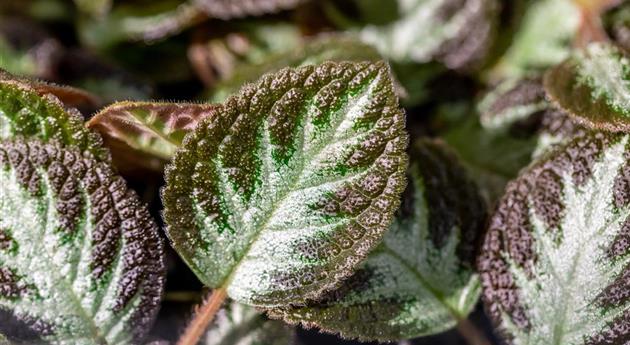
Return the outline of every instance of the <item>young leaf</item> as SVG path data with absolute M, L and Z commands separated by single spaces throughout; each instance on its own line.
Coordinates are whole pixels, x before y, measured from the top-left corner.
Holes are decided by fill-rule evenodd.
M 407 1 L 397 0 L 399 17 L 396 21 L 383 25 L 369 25 L 362 29 L 360 36 L 365 42 L 375 45 L 382 54 L 398 62 L 414 62 L 423 63 L 435 60 L 442 62 L 448 67 L 454 69 L 467 69 L 479 66 L 484 60 L 492 43 L 495 34 L 498 11 L 498 3 L 494 0 L 469 0 L 463 1 L 455 0 L 415 0 Z M 379 1 L 376 6 L 383 6 Z M 366 0 L 355 0 L 360 3 Z
M 478 277 L 473 271 L 476 243 L 479 239 L 485 220 L 485 205 L 476 188 L 452 153 L 442 143 L 422 140 L 414 146 L 411 153 L 410 182 L 403 196 L 403 204 L 381 245 L 371 252 L 366 261 L 338 290 L 325 294 L 322 300 L 297 307 L 282 307 L 270 311 L 270 315 L 292 323 L 301 323 L 307 327 L 316 326 L 326 331 L 338 333 L 345 338 L 357 338 L 363 340 L 393 341 L 438 333 L 453 327 L 460 319 L 465 319 L 476 304 L 481 291 Z
M 557 105 L 575 117 L 577 122 L 591 128 L 609 131 L 622 131 L 627 132 L 630 128 L 630 62 L 623 52 L 616 47 L 605 43 L 593 43 L 583 52 L 579 52 L 559 65 L 547 72 L 545 79 L 545 88 L 548 94 Z
M 492 72 L 499 78 L 520 78 L 528 75 L 533 71 L 541 71 L 560 62 L 568 56 L 571 50 L 571 41 L 578 30 L 580 22 L 580 12 L 578 6 L 571 0 L 533 0 L 524 15 L 522 24 L 509 48 Z
M 212 18 L 229 19 L 241 17 L 252 16 L 278 12 L 285 10 L 294 8 L 306 0 L 192 0 L 205 14 Z
M 167 233 L 177 251 L 206 286 L 227 288 L 228 297 L 247 304 L 272 306 L 300 301 L 315 297 L 350 274 L 354 268 L 380 240 L 391 221 L 405 185 L 407 135 L 404 130 L 405 120 L 393 90 L 388 67 L 383 63 L 329 63 L 316 66 L 307 66 L 295 69 L 288 68 L 262 77 L 257 83 L 248 85 L 224 103 L 215 116 L 206 118 L 190 133 L 166 170 L 166 186 L 163 192 Z
M 325 36 L 301 45 L 290 51 L 283 53 L 269 56 L 265 61 L 259 64 L 254 64 L 242 63 L 235 69 L 235 73 L 228 79 L 218 84 L 213 94 L 212 102 L 222 102 L 246 83 L 257 80 L 266 73 L 277 71 L 285 67 L 298 67 L 313 64 L 318 64 L 328 61 L 373 61 L 380 60 L 380 56 L 374 48 L 349 37 L 335 36 Z
M 206 335 L 205 345 L 231 345 L 235 344 L 244 345 L 291 345 L 296 343 L 296 335 L 295 330 L 279 321 L 271 320 L 266 319 L 262 314 L 251 307 L 237 303 L 230 303 L 227 307 L 219 312 L 211 328 Z
M 181 145 L 185 135 L 194 129 L 199 121 L 217 111 L 218 106 L 210 104 L 190 104 L 138 102 L 120 102 L 103 109 L 88 122 L 87 126 L 98 131 L 104 136 L 106 141 L 115 149 L 113 153 L 115 159 L 117 155 L 132 155 L 143 161 L 152 162 L 159 160 L 149 166 L 161 167 L 160 161 L 168 161 Z
M 502 82 L 489 92 L 481 101 L 478 105 L 478 109 L 481 115 L 480 122 L 483 127 L 490 130 L 510 130 L 516 127 L 530 127 L 536 124 L 536 119 L 537 115 L 550 106 L 546 100 L 541 78 L 525 78 L 521 79 L 508 79 Z
M 67 148 L 55 143 L 45 143 L 38 141 L 3 141 L 0 145 L 0 276 L 0 332 L 9 338 L 28 343 L 136 344 L 140 342 L 150 327 L 159 307 L 165 275 L 162 244 L 157 228 L 148 212 L 140 203 L 136 195 L 126 187 L 123 179 L 115 175 L 109 165 L 76 148 Z
M 99 135 L 88 130 L 84 127 L 82 115 L 76 109 L 68 108 L 57 98 L 49 93 L 42 93 L 41 85 L 34 85 L 27 82 L 8 78 L 3 72 L 0 76 L 0 140 L 9 139 L 19 136 L 31 137 L 46 141 L 56 140 L 68 146 L 75 146 L 83 150 L 91 152 L 100 160 L 109 160 L 109 154 L 102 146 L 102 140 Z
M 579 138 L 543 158 L 523 172 L 518 179 L 510 183 L 491 221 L 478 262 L 488 312 L 507 334 L 514 344 L 549 344 L 556 345 L 599 344 L 624 344 L 630 335 L 630 302 L 627 297 L 630 256 L 628 225 L 630 220 L 630 136 L 599 133 Z

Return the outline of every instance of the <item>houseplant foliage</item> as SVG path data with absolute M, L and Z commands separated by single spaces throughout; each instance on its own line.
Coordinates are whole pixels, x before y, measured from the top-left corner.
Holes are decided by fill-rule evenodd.
M 28 0 L 0 2 L 0 344 L 209 344 L 274 345 L 364 341 L 411 341 L 418 344 L 620 345 L 628 343 L 630 324 L 628 229 L 630 117 L 630 9 L 628 1 L 610 0 L 94 0 Z M 317 330 L 330 334 L 317 340 Z

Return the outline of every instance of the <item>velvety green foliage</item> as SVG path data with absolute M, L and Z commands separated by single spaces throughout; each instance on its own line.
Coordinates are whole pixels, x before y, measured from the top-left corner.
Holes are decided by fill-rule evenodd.
M 327 63 L 295 69 L 288 68 L 262 77 L 257 83 L 245 86 L 237 95 L 228 99 L 214 116 L 204 119 L 187 138 L 166 171 L 166 186 L 163 192 L 167 233 L 175 248 L 204 284 L 211 287 L 226 286 L 228 295 L 237 301 L 256 305 L 275 306 L 315 297 L 350 274 L 354 268 L 380 240 L 391 222 L 405 184 L 407 134 L 404 130 L 405 121 L 395 96 L 387 65 L 380 63 Z
M 199 121 L 215 112 L 218 106 L 209 104 L 194 104 L 147 102 L 119 102 L 103 109 L 88 122 L 87 126 L 100 132 L 105 138 L 107 145 L 115 149 L 112 155 L 130 155 L 144 161 L 150 167 L 161 168 L 160 161 L 167 161 L 171 159 L 177 149 L 181 146 L 184 136 L 195 128 Z
M 423 63 L 436 60 L 453 69 L 468 69 L 476 67 L 483 63 L 492 44 L 495 33 L 498 16 L 498 2 L 494 0 L 414 0 L 408 1 L 396 0 L 398 17 L 395 21 L 388 23 L 366 25 L 360 32 L 360 37 L 366 42 L 374 45 L 384 55 L 398 62 L 416 62 Z M 354 0 L 366 13 L 367 4 L 374 8 L 374 12 L 383 11 L 383 3 L 366 0 Z
M 442 143 L 422 140 L 412 147 L 411 154 L 410 183 L 403 197 L 403 203 L 394 222 L 385 236 L 382 244 L 370 253 L 365 263 L 358 268 L 356 273 L 342 284 L 341 288 L 324 295 L 323 299 L 300 307 L 283 307 L 272 310 L 270 314 L 292 323 L 301 323 L 307 327 L 315 326 L 329 332 L 339 333 L 342 337 L 366 340 L 393 341 L 438 333 L 454 327 L 458 320 L 466 318 L 475 305 L 481 291 L 478 277 L 472 268 L 475 257 L 475 248 L 485 222 L 485 205 L 476 188 L 454 156 Z
M 630 335 L 630 302 L 627 298 L 630 250 L 628 232 L 630 218 L 630 148 L 628 135 L 610 135 L 600 133 L 578 138 L 548 155 L 531 166 L 509 185 L 491 221 L 478 262 L 487 310 L 514 344 L 548 345 L 605 344 L 624 344 Z
M 610 131 L 628 131 L 630 127 L 630 60 L 621 50 L 614 46 L 604 43 L 593 43 L 582 52 L 577 52 L 570 58 L 547 72 L 545 79 L 545 89 L 554 102 L 560 107 L 575 117 L 576 121 L 588 127 Z
M 38 141 L 3 141 L 0 145 L 0 266 L 0 333 L 21 343 L 86 344 L 138 344 L 144 336 L 152 323 L 160 304 L 165 274 L 162 243 L 157 228 L 148 212 L 140 203 L 135 193 L 127 189 L 124 180 L 116 175 L 108 164 L 76 148 L 65 148 L 56 143 L 45 143 Z
M 522 23 L 507 51 L 499 62 L 493 73 L 501 78 L 518 78 L 526 76 L 533 72 L 543 70 L 556 64 L 569 56 L 571 49 L 571 42 L 578 29 L 580 21 L 580 13 L 578 8 L 572 0 L 531 0 L 523 17 Z
M 93 153 L 98 159 L 109 160 L 109 154 L 101 145 L 102 139 L 96 134 L 91 132 L 84 127 L 82 115 L 75 109 L 66 107 L 58 98 L 49 93 L 50 89 L 46 89 L 40 84 L 35 84 L 22 80 L 12 79 L 5 73 L 0 73 L 0 139 L 9 139 L 17 136 L 32 137 L 45 141 L 56 140 L 66 145 L 78 147 L 83 150 Z
M 242 63 L 234 69 L 234 74 L 229 78 L 218 84 L 215 89 L 212 97 L 212 101 L 217 102 L 222 102 L 246 83 L 258 80 L 263 74 L 280 70 L 285 67 L 298 67 L 313 64 L 318 64 L 328 61 L 373 61 L 380 60 L 380 55 L 374 48 L 350 37 L 336 36 L 325 36 L 302 44 L 289 51 L 279 54 L 274 54 L 267 56 L 263 62 L 258 64 Z
M 204 344 L 207 345 L 288 345 L 296 344 L 296 334 L 295 330 L 280 321 L 273 320 L 269 320 L 254 308 L 241 304 L 235 303 L 231 303 L 225 308 L 219 312 L 213 325 L 208 332 Z

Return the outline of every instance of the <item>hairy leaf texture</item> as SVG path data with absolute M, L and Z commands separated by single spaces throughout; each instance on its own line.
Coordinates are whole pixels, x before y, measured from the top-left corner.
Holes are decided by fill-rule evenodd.
M 109 154 L 102 146 L 102 140 L 99 135 L 90 131 L 84 127 L 82 115 L 75 108 L 68 108 L 56 97 L 50 93 L 50 89 L 43 88 L 44 84 L 30 83 L 24 80 L 11 79 L 6 73 L 0 73 L 0 140 L 10 139 L 19 136 L 36 138 L 45 141 L 57 140 L 65 145 L 77 147 L 84 151 L 89 151 L 101 160 L 109 160 Z
M 165 275 L 163 259 L 163 247 L 157 228 L 148 212 L 140 203 L 135 193 L 127 188 L 123 179 L 115 175 L 109 165 L 76 148 L 67 148 L 55 143 L 45 143 L 38 141 L 3 141 L 0 145 L 0 266 L 0 332 L 10 339 L 28 343 L 80 344 L 138 344 L 147 332 L 159 308 Z
M 269 320 L 254 308 L 241 304 L 232 302 L 224 309 L 219 312 L 212 326 L 208 332 L 204 344 L 208 345 L 289 345 L 296 344 L 296 334 L 295 330 L 280 321 L 273 320 Z
M 320 64 L 326 61 L 375 61 L 381 59 L 379 53 L 371 46 L 350 37 L 338 36 L 324 36 L 300 45 L 292 50 L 283 53 L 270 55 L 262 62 L 258 64 L 242 63 L 236 68 L 233 75 L 216 86 L 212 99 L 215 102 L 222 102 L 246 83 L 256 81 L 265 73 L 274 72 L 286 67 L 298 67 L 313 64 Z
M 119 102 L 103 109 L 88 122 L 87 126 L 98 131 L 104 136 L 108 146 L 114 148 L 113 155 L 131 155 L 146 163 L 151 167 L 160 168 L 163 162 L 171 159 L 175 152 L 182 144 L 183 139 L 186 134 L 194 129 L 199 121 L 217 111 L 218 105 L 206 104 L 164 103 L 154 102 Z
M 574 117 L 578 123 L 591 128 L 609 131 L 622 131 L 627 132 L 630 128 L 630 60 L 618 47 L 605 43 L 592 43 L 584 52 L 576 52 L 574 56 L 547 72 L 545 79 L 545 89 L 555 103 Z
M 547 155 L 524 171 L 517 180 L 510 183 L 490 223 L 478 262 L 487 310 L 513 344 L 549 345 L 606 344 L 626 344 L 630 337 L 630 301 L 627 293 L 630 288 L 630 249 L 629 245 L 630 207 L 630 155 L 629 136 L 598 133 L 581 137 Z
M 394 92 L 386 63 L 328 63 L 317 66 L 307 66 L 295 69 L 289 68 L 262 77 L 257 83 L 247 85 L 235 96 L 228 99 L 215 115 L 205 119 L 190 133 L 166 170 L 166 186 L 163 192 L 167 233 L 174 247 L 206 286 L 213 287 L 225 286 L 231 298 L 247 304 L 273 306 L 315 297 L 350 274 L 354 268 L 380 240 L 391 222 L 405 184 L 407 134 L 404 129 L 405 121 Z
M 442 62 L 448 67 L 454 69 L 468 69 L 476 67 L 483 63 L 494 39 L 498 12 L 498 3 L 494 0 L 413 0 L 409 1 L 397 0 L 399 18 L 393 22 L 381 25 L 368 25 L 362 29 L 360 36 L 365 42 L 375 45 L 382 54 L 398 62 L 416 62 L 423 63 L 435 60 Z M 384 6 L 379 2 L 374 2 L 374 6 Z M 367 0 L 354 0 L 360 3 Z
M 364 264 L 360 266 L 355 274 L 344 282 L 340 288 L 324 295 L 323 299 L 303 306 L 278 308 L 270 311 L 270 315 L 292 323 L 301 323 L 308 327 L 315 326 L 329 332 L 339 333 L 342 337 L 366 340 L 393 341 L 438 333 L 453 327 L 461 319 L 466 318 L 477 302 L 481 291 L 478 277 L 473 271 L 475 252 L 475 243 L 479 240 L 485 221 L 485 206 L 477 189 L 453 154 L 440 142 L 423 140 L 413 146 L 409 172 L 410 182 L 403 197 L 403 204 L 381 245 L 371 252 Z
M 536 0 L 531 2 L 526 11 L 522 23 L 506 53 L 500 60 L 493 73 L 500 78 L 515 78 L 526 77 L 533 71 L 541 71 L 560 62 L 570 55 L 571 47 L 571 42 L 578 30 L 580 22 L 580 12 L 578 6 L 571 0 Z
M 213 18 L 228 19 L 249 16 L 253 16 L 279 12 L 283 10 L 291 9 L 295 7 L 299 4 L 305 2 L 305 0 L 191 0 L 207 15 Z

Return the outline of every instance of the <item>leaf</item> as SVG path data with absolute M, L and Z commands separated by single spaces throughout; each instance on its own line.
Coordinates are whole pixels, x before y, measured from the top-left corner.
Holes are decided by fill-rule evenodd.
M 37 72 L 37 65 L 32 56 L 27 53 L 15 49 L 9 44 L 5 38 L 0 36 L 0 69 L 4 69 L 16 74 L 23 75 L 35 75 Z
M 376 61 L 381 59 L 377 51 L 372 47 L 349 37 L 337 36 L 324 36 L 301 45 L 289 51 L 282 53 L 269 56 L 260 64 L 253 64 L 242 63 L 235 68 L 235 72 L 229 79 L 225 80 L 217 85 L 212 98 L 212 102 L 222 102 L 246 83 L 258 80 L 264 73 L 274 72 L 286 67 L 299 67 L 311 64 L 320 64 L 326 61 Z
M 99 160 L 109 160 L 109 153 L 102 146 L 102 141 L 98 134 L 91 132 L 84 127 L 82 115 L 75 109 L 65 107 L 58 98 L 49 93 L 43 93 L 43 84 L 33 84 L 20 80 L 9 79 L 3 72 L 0 76 L 0 140 L 13 138 L 17 136 L 31 137 L 46 141 L 57 140 L 65 145 L 78 147 L 82 150 L 92 152 Z
M 224 103 L 216 115 L 203 121 L 190 133 L 166 170 L 166 186 L 162 193 L 167 233 L 174 247 L 203 283 L 212 288 L 225 287 L 230 298 L 246 304 L 272 306 L 300 301 L 317 296 L 321 291 L 333 287 L 353 269 L 381 239 L 392 219 L 405 183 L 407 135 L 404 130 L 405 121 L 392 88 L 389 69 L 384 63 L 330 63 L 283 70 L 262 77 L 257 83 L 248 85 Z
M 580 22 L 580 12 L 573 0 L 536 0 L 527 8 L 520 28 L 513 39 L 509 48 L 492 72 L 498 78 L 517 78 L 526 77 L 534 71 L 541 71 L 560 62 L 570 55 L 571 47 L 571 42 L 578 30 Z
M 101 17 L 107 14 L 107 13 L 111 8 L 112 4 L 112 0 L 74 0 L 75 4 L 81 11 L 94 17 Z
M 191 0 L 198 7 L 207 15 L 212 18 L 224 19 L 224 20 L 249 16 L 256 16 L 270 13 L 274 13 L 294 8 L 301 3 L 305 2 L 305 0 Z
M 627 297 L 630 256 L 628 230 L 630 211 L 630 170 L 628 135 L 612 135 L 599 133 L 576 139 L 531 166 L 509 185 L 493 217 L 478 261 L 487 309 L 495 321 L 516 344 L 574 345 L 579 344 L 622 344 L 629 337 L 630 305 Z
M 87 127 L 98 131 L 104 136 L 109 148 L 113 148 L 113 156 L 128 155 L 147 163 L 149 167 L 160 169 L 164 161 L 169 161 L 180 146 L 185 135 L 194 129 L 198 122 L 217 111 L 218 106 L 210 104 L 163 103 L 155 102 L 119 102 L 103 109 L 87 123 Z
M 319 302 L 310 302 L 304 307 L 282 307 L 271 310 L 270 315 L 292 323 L 300 323 L 308 327 L 316 326 L 327 332 L 339 333 L 343 338 L 356 338 L 363 340 L 393 341 L 438 333 L 454 327 L 459 320 L 466 318 L 476 304 L 481 291 L 478 277 L 473 271 L 476 243 L 479 239 L 485 223 L 485 205 L 475 186 L 455 157 L 440 141 L 419 140 L 412 148 L 409 173 L 410 183 L 403 197 L 403 204 L 381 245 L 371 252 L 364 264 L 360 266 L 355 274 L 344 282 L 340 289 L 327 293 Z
M 361 30 L 360 35 L 364 41 L 375 46 L 384 55 L 397 62 L 409 62 L 424 63 L 436 60 L 442 62 L 450 69 L 469 69 L 477 67 L 482 64 L 492 43 L 495 33 L 498 14 L 498 3 L 493 0 L 468 0 L 464 1 L 454 0 L 415 0 L 407 1 L 397 0 L 399 17 L 396 21 L 383 25 L 368 25 Z M 354 0 L 360 4 L 366 0 Z M 375 6 L 383 6 L 380 2 Z
M 234 303 L 230 303 L 227 307 L 219 312 L 212 326 L 206 336 L 205 345 L 231 345 L 235 344 L 244 345 L 287 345 L 296 344 L 296 335 L 295 330 L 281 322 L 267 319 L 253 308 L 242 304 Z
M 123 179 L 115 175 L 111 167 L 88 153 L 82 153 L 76 148 L 66 148 L 57 143 L 43 143 L 39 141 L 3 141 L 0 145 L 0 214 L 0 332 L 9 338 L 28 343 L 136 344 L 140 342 L 150 327 L 159 308 L 165 276 L 162 243 L 156 226 L 148 212 L 140 203 L 134 192 L 128 190 Z
M 626 53 L 630 53 L 630 3 L 622 1 L 619 6 L 605 13 L 603 17 L 604 24 L 610 36 L 618 46 L 626 51 Z
M 611 45 L 603 43 L 593 43 L 583 52 L 579 52 L 559 65 L 547 72 L 545 79 L 545 88 L 549 96 L 558 106 L 566 111 L 575 118 L 576 122 L 590 128 L 609 131 L 628 131 L 630 127 L 630 65 L 628 58 L 617 48 Z

